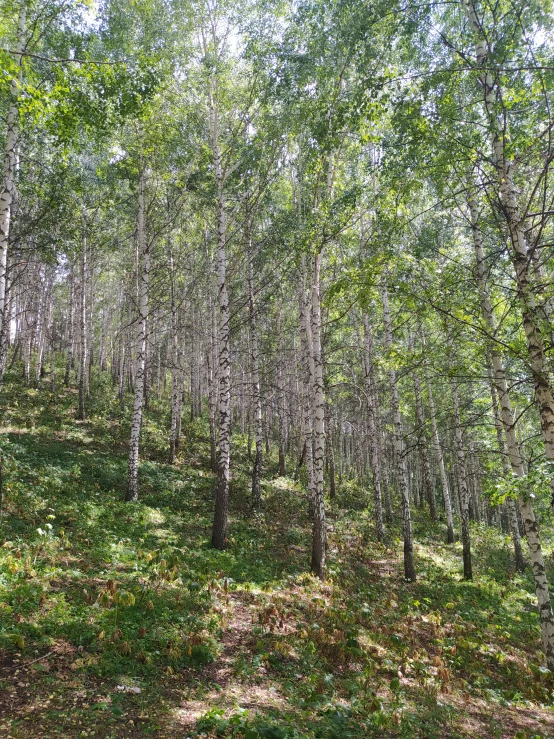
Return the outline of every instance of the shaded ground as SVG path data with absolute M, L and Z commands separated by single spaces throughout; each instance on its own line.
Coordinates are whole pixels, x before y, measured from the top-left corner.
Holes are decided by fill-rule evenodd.
M 416 515 L 418 583 L 402 583 L 399 540 L 393 536 L 384 548 L 373 541 L 369 514 L 359 502 L 365 494 L 346 482 L 329 515 L 329 581 L 323 585 L 308 575 L 309 529 L 303 493 L 295 482 L 281 477 L 264 484 L 264 510 L 252 517 L 246 496 L 248 465 L 241 438 L 236 439 L 229 549 L 219 553 L 208 547 L 215 480 L 207 468 L 206 430 L 200 420 L 185 427 L 185 447 L 175 468 L 164 463 L 166 418 L 153 407 L 145 424 L 140 503 L 134 507 L 123 503 L 128 420 L 119 421 L 120 409 L 101 388 L 86 424 L 73 420 L 74 393 L 24 390 L 8 385 L 0 398 L 5 513 L 0 533 L 0 737 L 166 737 L 207 736 L 329 739 L 353 737 L 554 737 L 553 681 L 543 665 L 531 580 L 512 571 L 508 542 L 495 532 L 474 526 L 475 581 L 467 584 L 460 579 L 460 550 L 443 545 L 443 529 Z

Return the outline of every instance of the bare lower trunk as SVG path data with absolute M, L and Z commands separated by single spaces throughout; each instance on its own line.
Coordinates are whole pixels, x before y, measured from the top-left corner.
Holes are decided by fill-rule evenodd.
M 84 420 L 86 416 L 85 402 L 86 394 L 87 354 L 87 343 L 86 310 L 87 306 L 86 295 L 87 250 L 87 243 L 85 230 L 87 224 L 83 216 L 83 231 L 80 276 L 80 309 L 79 316 L 80 338 L 79 387 L 78 418 Z
M 425 345 L 422 333 L 422 342 L 424 354 L 424 369 L 427 393 L 429 412 L 431 423 L 433 442 L 433 446 L 439 468 L 443 498 L 447 523 L 447 543 L 451 544 L 455 541 L 451 498 L 443 453 L 439 435 L 436 417 L 435 407 L 430 380 L 428 367 L 425 355 Z
M 210 344 L 207 355 L 208 369 L 208 392 L 210 439 L 210 462 L 211 468 L 214 473 L 218 472 L 217 449 L 217 400 L 218 396 L 217 383 L 217 324 L 215 312 L 215 307 L 211 307 L 211 323 Z
M 376 535 L 377 541 L 383 541 L 385 534 L 381 489 L 381 477 L 382 479 L 380 452 L 376 419 L 377 411 L 375 393 L 371 375 L 373 366 L 372 337 L 370 331 L 368 317 L 364 315 L 364 353 L 365 357 L 364 368 L 366 394 L 367 398 L 369 443 L 370 449 L 369 457 L 372 476 L 374 509 Z
M 311 570 L 321 579 L 325 579 L 326 537 L 325 508 L 324 499 L 324 452 L 325 436 L 324 419 L 325 415 L 323 377 L 323 366 L 321 346 L 320 270 L 321 264 L 321 254 L 317 254 L 314 258 L 311 297 L 312 314 L 311 318 L 312 336 L 312 351 L 314 371 L 313 380 L 313 458 L 314 480 L 314 503 Z
M 68 339 L 67 354 L 64 378 L 64 384 L 67 388 L 70 383 L 71 371 L 74 360 L 74 332 L 75 310 L 75 296 L 74 273 L 73 263 L 70 267 L 69 284 L 69 303 L 68 330 Z
M 170 248 L 170 261 L 172 273 L 171 298 L 172 353 L 172 366 L 170 440 L 169 463 L 173 465 L 178 450 L 181 428 L 184 370 L 183 364 L 184 356 L 184 333 L 183 329 L 184 315 L 179 315 L 175 293 L 176 291 L 173 272 L 173 256 Z
M 310 514 L 313 518 L 315 495 L 315 488 L 313 458 L 312 409 L 311 396 L 313 385 L 314 370 L 310 312 L 309 307 L 306 303 L 305 294 L 305 269 L 304 267 L 302 278 L 299 283 L 298 290 L 300 329 L 301 360 L 303 373 L 302 393 L 302 424 L 303 448 L 303 459 L 306 465 L 308 498 Z M 298 465 L 298 468 L 302 463 L 302 455 Z
M 476 280 L 479 291 L 481 311 L 487 330 L 493 340 L 490 356 L 492 368 L 488 367 L 491 394 L 499 444 L 499 449 L 502 455 L 504 475 L 508 478 L 511 474 L 502 434 L 502 420 L 498 413 L 497 395 L 501 405 L 509 400 L 507 384 L 502 357 L 494 341 L 496 337 L 496 325 L 487 284 L 482 232 L 480 228 L 478 207 L 474 194 L 470 189 L 468 193 L 468 205 L 469 209 L 476 263 Z M 522 552 L 516 511 L 515 502 L 511 498 L 506 501 L 507 512 L 511 528 L 517 569 L 524 570 L 525 564 Z
M 450 359 L 450 366 L 451 376 L 450 380 L 453 408 L 457 454 L 459 487 L 460 494 L 461 533 L 462 537 L 464 578 L 468 580 L 472 580 L 471 541 L 469 523 L 469 490 L 467 477 L 466 460 L 462 428 L 459 407 L 459 402 L 457 385 L 454 377 L 452 374 L 452 362 Z
M 217 193 L 217 227 L 218 231 L 217 252 L 217 283 L 219 299 L 219 329 L 218 334 L 219 350 L 218 365 L 219 399 L 218 428 L 219 432 L 218 465 L 218 481 L 212 533 L 212 545 L 219 550 L 227 546 L 228 504 L 230 477 L 231 388 L 230 341 L 230 314 L 226 272 L 227 268 L 226 245 L 225 207 L 223 186 L 224 182 L 219 150 L 217 116 L 212 102 L 211 106 L 212 136 Z
M 149 303 L 148 294 L 150 270 L 150 251 L 145 230 L 145 172 L 142 168 L 139 179 L 137 229 L 137 237 L 139 257 L 141 261 L 138 291 L 138 314 L 136 344 L 137 352 L 135 386 L 128 460 L 128 474 L 126 500 L 132 503 L 138 499 L 139 491 L 138 482 L 140 434 L 142 425 L 146 362 L 146 355 L 147 323 Z
M 431 477 L 431 472 L 429 458 L 427 452 L 427 444 L 425 418 L 422 397 L 420 378 L 415 368 L 412 373 L 415 399 L 415 410 L 418 444 L 418 450 L 420 459 L 423 487 L 429 508 L 430 516 L 432 521 L 436 521 L 437 516 L 434 489 Z M 410 334 L 410 344 L 413 351 L 413 339 Z
M 507 122 L 506 110 L 498 103 L 504 98 L 500 74 L 495 75 L 488 69 L 482 69 L 479 76 L 483 94 L 484 111 L 488 120 L 490 141 L 496 168 L 498 193 L 509 235 L 511 260 L 515 271 L 518 299 L 521 311 L 529 359 L 529 367 L 532 376 L 541 423 L 541 429 L 546 458 L 554 462 L 554 395 L 550 381 L 541 326 L 541 316 L 536 304 L 536 298 L 530 273 L 531 263 L 524 220 L 518 199 L 518 194 L 513 175 L 517 163 L 507 156 L 505 141 L 510 138 Z M 475 39 L 475 52 L 478 65 L 485 67 L 489 61 L 489 42 L 486 29 L 477 14 L 476 6 L 467 0 L 460 1 L 471 26 Z M 551 505 L 554 509 L 554 474 L 550 481 L 552 493 Z
M 6 340 L 9 330 L 7 323 L 7 282 L 8 250 L 13 201 L 15 193 L 15 182 L 17 162 L 17 151 L 19 135 L 19 114 L 18 97 L 20 93 L 20 82 L 23 56 L 21 54 L 25 44 L 27 3 L 22 0 L 18 22 L 18 31 L 15 60 L 16 72 L 12 77 L 7 114 L 3 156 L 2 177 L 0 189 L 0 354 L 4 351 L 7 345 Z M 5 364 L 5 358 L 2 354 L 0 358 L 0 367 L 2 371 Z
M 501 417 L 499 411 L 497 387 L 494 382 L 493 373 L 489 365 L 488 370 L 491 393 L 492 405 L 499 450 L 502 458 L 502 464 L 504 476 L 508 481 L 512 474 L 507 451 L 506 446 Z M 506 509 L 514 547 L 514 552 L 516 568 L 522 572 L 525 570 L 525 562 L 522 550 L 518 519 L 516 505 L 513 498 L 508 497 L 505 502 Z
M 253 413 L 255 440 L 255 452 L 251 485 L 251 502 L 253 507 L 258 507 L 261 502 L 260 486 L 262 463 L 263 443 L 262 408 L 260 381 L 258 347 L 254 293 L 253 276 L 252 247 L 248 224 L 247 228 L 248 232 L 247 236 L 249 257 L 248 279 L 249 297 L 250 339 L 251 356 Z
M 520 498 L 519 505 L 529 549 L 529 558 L 532 567 L 539 610 L 543 645 L 549 670 L 554 670 L 554 620 L 537 521 L 529 499 Z M 550 416 L 549 386 L 544 387 L 543 376 L 539 369 L 543 365 L 542 337 L 534 333 L 533 323 L 528 321 L 531 314 L 524 304 L 533 297 L 528 294 L 529 286 L 526 281 L 527 265 L 522 265 L 519 253 L 522 274 L 518 276 L 518 286 L 528 346 L 531 361 L 535 363 L 533 374 L 540 408 L 544 443 L 547 451 L 550 433 L 548 420 Z M 493 405 L 496 409 L 495 389 L 498 396 L 501 418 L 511 470 L 516 477 L 521 478 L 526 474 L 517 441 L 515 425 L 503 360 L 498 350 L 494 346 L 491 354 L 493 376 L 491 386 L 493 390 Z M 496 329 L 484 271 L 484 255 L 477 208 L 474 198 L 470 196 L 469 203 L 477 266 L 477 279 L 480 291 L 482 313 L 491 336 L 495 337 Z M 517 549 L 517 526 L 514 519 L 515 508 L 507 498 L 507 505 L 513 534 L 516 557 L 523 567 L 523 556 Z M 518 237 L 512 243 L 517 255 L 524 247 L 523 234 L 518 234 L 518 227 L 515 223 L 515 232 L 511 232 L 511 238 Z M 480 32 L 473 9 L 469 14 L 475 34 Z M 485 89 L 485 95 L 489 96 L 490 82 L 485 72 L 482 79 Z M 542 406 L 536 384 L 542 385 L 545 393 Z M 505 192 L 503 196 L 512 202 L 516 195 Z M 537 336 L 538 345 L 533 346 L 533 336 Z M 487 52 L 478 50 L 478 55 L 482 56 Z M 504 445 L 500 438 L 499 443 L 501 450 Z M 491 102 L 487 100 L 487 109 L 491 106 Z M 528 316 L 526 325 L 525 310 Z
M 404 574 L 406 579 L 412 582 L 416 580 L 413 545 L 407 464 L 404 450 L 403 433 L 398 390 L 395 369 L 391 366 L 389 370 L 389 381 L 391 396 L 391 402 L 394 424 L 395 461 L 397 472 L 397 477 L 401 500 L 402 512 L 402 526 L 404 546 Z M 386 286 L 383 291 L 383 303 L 386 338 L 386 345 L 389 353 L 393 345 L 392 329 L 387 291 Z
M 282 347 L 280 310 L 277 305 L 276 330 L 278 346 L 278 351 L 276 372 L 277 398 L 278 422 L 278 442 L 279 464 L 279 472 L 280 476 L 286 476 L 286 433 L 285 404 L 285 394 L 283 384 L 283 370 Z

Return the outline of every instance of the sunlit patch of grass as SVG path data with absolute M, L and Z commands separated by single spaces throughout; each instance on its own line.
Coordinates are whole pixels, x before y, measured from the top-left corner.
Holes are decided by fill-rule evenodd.
M 155 524 L 163 524 L 166 520 L 163 513 L 157 509 L 151 508 L 143 509 L 143 523 L 146 524 L 150 523 Z

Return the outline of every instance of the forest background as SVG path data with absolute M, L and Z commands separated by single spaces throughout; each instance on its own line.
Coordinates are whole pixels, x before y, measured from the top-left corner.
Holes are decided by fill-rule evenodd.
M 3 148 L 0 217 L 0 656 L 2 736 L 176 736 L 281 737 L 441 736 L 553 737 L 554 617 L 550 598 L 554 480 L 552 99 L 554 87 L 552 8 L 548 0 L 425 3 L 341 0 L 201 2 L 181 0 L 2 0 L 0 22 L 0 102 Z

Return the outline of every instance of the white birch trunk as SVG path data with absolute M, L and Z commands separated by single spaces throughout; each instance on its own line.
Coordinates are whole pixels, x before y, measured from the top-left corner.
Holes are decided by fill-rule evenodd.
M 476 263 L 476 279 L 479 291 L 481 311 L 484 322 L 492 341 L 490 356 L 492 364 L 491 381 L 491 390 L 493 402 L 493 409 L 496 418 L 498 413 L 495 396 L 498 395 L 500 406 L 507 401 L 509 403 L 508 387 L 502 357 L 495 342 L 496 336 L 496 326 L 487 283 L 485 269 L 485 259 L 482 234 L 480 227 L 478 209 L 474 194 L 470 191 L 468 195 L 468 205 L 469 209 Z M 516 565 L 518 569 L 523 570 L 525 565 L 521 549 L 517 516 L 513 499 L 509 498 L 506 502 L 514 546 Z M 504 473 L 511 474 L 505 454 L 503 456 Z M 500 427 L 499 445 L 501 453 L 503 453 L 502 432 Z
M 225 219 L 224 178 L 219 147 L 218 121 L 211 91 L 210 92 L 210 110 L 215 173 L 217 192 L 217 285 L 219 300 L 219 329 L 218 334 L 219 348 L 218 367 L 219 399 L 218 428 L 219 434 L 218 445 L 218 483 L 212 533 L 212 545 L 219 550 L 225 548 L 227 543 L 228 503 L 230 476 L 231 390 L 230 337 L 230 313 L 227 283 L 226 228 Z
M 21 53 L 24 49 L 26 28 L 27 5 L 26 0 L 22 0 L 18 21 L 18 26 L 15 63 L 17 67 L 17 71 L 12 80 L 10 87 L 10 99 L 7 115 L 3 157 L 2 180 L 0 191 L 0 351 L 4 350 L 6 343 L 4 334 L 9 331 L 9 326 L 6 320 L 6 299 L 8 252 L 12 207 L 15 192 L 15 180 L 17 164 L 17 151 L 19 135 L 19 109 L 18 105 L 19 85 L 21 77 L 22 58 Z M 0 366 L 5 363 L 2 359 Z
M 170 431 L 170 440 L 169 463 L 174 464 L 179 444 L 180 423 L 182 396 L 182 379 L 183 369 L 181 365 L 181 355 L 179 321 L 175 291 L 175 284 L 174 263 L 172 251 L 170 247 L 171 293 L 171 329 L 172 333 L 171 340 L 172 347 L 171 358 L 172 365 L 171 370 L 172 381 L 171 384 L 171 408 Z
M 498 392 L 494 381 L 493 372 L 489 364 L 488 371 L 493 413 L 494 418 L 499 450 L 502 460 L 502 465 L 504 477 L 509 480 L 512 474 L 507 451 L 502 422 L 499 411 Z M 522 551 L 519 527 L 515 502 L 512 497 L 507 497 L 505 503 L 513 542 L 516 568 L 522 572 L 525 570 L 525 562 Z
M 211 468 L 213 472 L 217 473 L 218 469 L 217 450 L 217 404 L 218 394 L 217 371 L 217 328 L 216 309 L 214 304 L 210 310 L 211 320 L 210 345 L 207 352 L 208 374 L 208 391 L 210 435 L 210 458 Z
M 149 244 L 146 237 L 145 218 L 145 171 L 141 166 L 138 188 L 137 237 L 137 245 L 139 257 L 138 312 L 136 328 L 136 366 L 135 387 L 128 460 L 128 475 L 126 497 L 127 502 L 134 502 L 138 500 L 139 490 L 138 478 L 139 464 L 139 451 L 140 435 L 143 417 L 144 392 L 146 361 L 147 323 L 149 306 L 149 283 L 151 260 Z
M 305 292 L 305 265 L 303 259 L 303 273 L 298 286 L 299 315 L 300 323 L 300 361 L 303 366 L 302 401 L 302 430 L 304 461 L 306 465 L 308 499 L 310 514 L 313 518 L 315 491 L 313 457 L 312 410 L 311 396 L 314 372 L 310 314 L 309 307 L 306 303 Z
M 430 517 L 432 521 L 436 521 L 437 517 L 434 489 L 431 476 L 431 472 L 429 458 L 427 452 L 427 440 L 425 430 L 425 417 L 422 397 L 420 377 L 414 368 L 412 372 L 415 402 L 415 413 L 417 430 L 418 446 L 422 476 L 423 487 L 425 492 L 425 497 L 429 506 Z M 414 345 L 412 335 L 410 333 L 410 347 L 413 353 Z
M 394 436 L 395 458 L 402 510 L 402 524 L 404 548 L 404 574 L 406 579 L 412 582 L 416 580 L 413 545 L 407 464 L 404 451 L 402 422 L 400 412 L 399 397 L 395 371 L 391 364 L 389 371 L 389 380 L 391 396 L 391 402 L 395 431 Z M 383 302 L 386 345 L 388 352 L 393 348 L 393 338 L 387 289 L 385 285 L 382 296 Z
M 453 520 L 452 505 L 448 481 L 443 453 L 438 430 L 434 400 L 430 380 L 428 367 L 426 359 L 424 354 L 424 369 L 427 392 L 429 412 L 431 423 L 434 451 L 438 462 L 444 503 L 447 522 L 447 543 L 451 544 L 455 541 Z M 423 348 L 425 352 L 425 347 L 423 342 Z
M 520 498 L 519 503 L 529 550 L 529 557 L 533 572 L 538 605 L 544 651 L 549 669 L 554 670 L 554 618 L 537 522 L 530 499 Z M 526 475 L 517 440 L 514 419 L 504 366 L 500 353 L 495 346 L 491 352 L 494 386 L 498 395 L 502 423 L 504 431 L 510 464 L 513 474 L 520 479 Z M 475 201 L 471 196 L 469 202 L 477 265 L 477 278 L 480 286 L 481 308 L 489 332 L 494 338 L 496 329 L 483 266 L 484 254 Z M 513 511 L 508 502 L 508 510 L 511 520 L 512 531 L 514 531 Z M 543 439 L 548 428 L 543 421 Z
M 463 564 L 464 578 L 468 580 L 472 580 L 471 541 L 469 522 L 469 491 L 467 475 L 466 460 L 463 436 L 459 406 L 459 401 L 457 384 L 452 373 L 451 351 L 449 355 L 450 375 L 450 381 L 453 409 L 458 468 L 458 472 L 461 524 L 461 529 L 463 553 Z
M 80 273 L 80 300 L 79 323 L 80 330 L 79 385 L 78 418 L 82 420 L 86 418 L 85 400 L 86 394 L 87 358 L 87 343 L 86 310 L 87 305 L 86 296 L 87 251 L 86 224 L 86 219 L 83 214 L 82 225 L 82 243 Z
M 262 466 L 263 442 L 262 407 L 260 381 L 258 345 L 254 293 L 253 274 L 252 245 L 249 231 L 250 227 L 247 223 L 248 261 L 249 316 L 250 322 L 250 345 L 251 353 L 254 427 L 255 441 L 255 454 L 252 472 L 251 501 L 253 507 L 258 507 L 261 501 L 260 484 Z
M 69 277 L 69 305 L 68 328 L 68 344 L 67 355 L 64 379 L 64 384 L 67 388 L 70 383 L 71 371 L 74 360 L 74 337 L 75 307 L 75 290 L 74 267 L 71 263 Z
M 313 526 L 311 570 L 321 579 L 325 579 L 326 533 L 324 491 L 324 465 L 325 443 L 325 429 L 324 425 L 325 411 L 321 338 L 320 274 L 321 264 L 321 253 L 314 256 L 313 265 L 313 274 L 311 294 L 311 315 L 313 370 L 313 454 L 314 488 Z
M 541 424 L 541 431 L 547 460 L 554 461 L 554 395 L 548 374 L 548 365 L 544 349 L 544 341 L 530 273 L 530 259 L 525 228 L 518 199 L 518 194 L 513 178 L 515 163 L 506 156 L 505 141 L 509 134 L 505 117 L 497 113 L 498 99 L 502 99 L 502 89 L 499 84 L 499 75 L 494 76 L 490 70 L 483 69 L 480 75 L 485 113 L 487 117 L 498 181 L 499 196 L 510 239 L 510 254 L 516 277 L 517 288 L 529 358 L 529 366 L 533 379 Z M 483 24 L 477 15 L 475 5 L 468 0 L 460 0 L 469 21 L 475 38 L 475 50 L 477 63 L 483 67 L 488 62 L 488 42 Z M 550 481 L 552 492 L 552 505 L 554 509 L 554 475 Z
M 374 395 L 374 390 L 371 375 L 373 363 L 372 339 L 367 314 L 363 316 L 364 331 L 364 376 L 367 399 L 370 454 L 369 458 L 372 476 L 375 523 L 376 529 L 376 537 L 378 541 L 383 541 L 385 534 L 382 503 L 381 484 L 382 472 L 376 420 L 377 410 Z
M 279 304 L 275 307 L 277 312 L 276 319 L 277 355 L 276 378 L 277 396 L 278 418 L 278 442 L 279 464 L 279 473 L 282 477 L 286 475 L 286 431 L 287 427 L 286 423 L 285 394 L 283 378 L 283 352 L 281 330 L 281 316 Z

